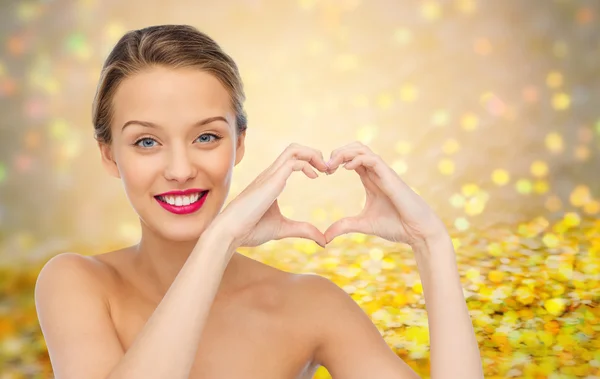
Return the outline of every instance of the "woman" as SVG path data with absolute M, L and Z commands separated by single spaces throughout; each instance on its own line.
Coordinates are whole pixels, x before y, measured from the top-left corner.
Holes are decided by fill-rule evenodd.
M 157 378 L 310 378 L 321 364 L 336 378 L 416 378 L 420 377 L 390 349 L 368 317 L 348 295 L 332 282 L 320 276 L 290 274 L 258 262 L 235 252 L 239 246 L 257 246 L 271 240 L 293 237 L 308 238 L 323 246 L 342 233 L 361 232 L 412 245 L 422 278 L 431 332 L 432 378 L 482 378 L 479 353 L 460 283 L 451 241 L 440 218 L 376 155 L 359 142 L 334 150 L 328 163 L 317 150 L 293 143 L 222 211 L 230 186 L 233 167 L 241 161 L 245 152 L 246 120 L 242 82 L 235 63 L 212 39 L 190 26 L 153 26 L 127 33 L 116 45 L 104 65 L 93 109 L 93 121 L 103 163 L 110 174 L 122 180 L 128 198 L 141 219 L 142 237 L 138 245 L 91 257 L 66 252 L 53 258 L 41 270 L 35 292 L 37 310 L 56 379 Z M 358 173 L 368 193 L 365 209 L 360 215 L 338 221 L 323 233 L 309 223 L 291 221 L 281 215 L 276 201 L 291 173 L 298 170 L 314 180 L 319 172 L 332 174 L 341 166 Z

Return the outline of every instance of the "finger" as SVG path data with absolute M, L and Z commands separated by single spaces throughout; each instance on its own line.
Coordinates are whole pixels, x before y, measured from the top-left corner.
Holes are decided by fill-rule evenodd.
M 307 161 L 299 160 L 289 160 L 282 166 L 278 172 L 282 175 L 285 181 L 290 176 L 292 172 L 297 171 L 301 171 L 310 178 L 317 178 L 318 174 L 313 170 L 311 165 Z
M 337 155 L 342 151 L 350 149 L 358 148 L 363 146 L 367 146 L 358 141 L 354 141 L 354 142 L 348 144 L 336 149 L 331 152 L 330 157 L 330 161 Z
M 369 226 L 362 218 L 355 216 L 351 217 L 343 218 L 335 222 L 327 228 L 327 230 L 323 233 L 325 237 L 326 243 L 328 243 L 338 236 L 345 234 L 352 233 L 357 233 L 370 234 Z
M 330 161 L 328 163 L 329 169 L 328 173 L 332 173 L 336 171 L 339 166 L 352 160 L 358 155 L 373 154 L 363 146 L 352 146 L 344 149 L 341 149 L 332 153 Z
M 304 160 L 310 163 L 314 167 L 323 172 L 327 172 L 327 166 L 323 156 L 322 152 L 316 149 L 295 143 L 291 143 L 275 161 L 272 165 L 272 169 L 275 171 L 287 161 L 291 159 L 295 159 Z
M 326 240 L 324 234 L 313 225 L 307 222 L 302 222 L 291 220 L 287 218 L 284 218 L 284 222 L 282 224 L 279 232 L 276 238 L 277 240 L 285 238 L 302 238 L 309 239 L 315 241 L 319 245 L 324 248 L 326 244 Z

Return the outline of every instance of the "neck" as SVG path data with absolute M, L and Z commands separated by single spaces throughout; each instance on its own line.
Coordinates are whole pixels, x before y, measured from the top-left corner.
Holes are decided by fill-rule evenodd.
M 142 223 L 142 237 L 139 243 L 134 247 L 135 253 L 134 263 L 137 272 L 147 279 L 157 293 L 163 295 L 167 292 L 199 240 L 183 241 L 175 241 L 167 239 L 150 230 Z M 226 271 L 231 271 L 232 262 L 238 259 L 238 253 L 234 253 L 229 263 Z M 221 287 L 225 286 L 227 281 L 228 276 L 224 274 L 221 283 Z

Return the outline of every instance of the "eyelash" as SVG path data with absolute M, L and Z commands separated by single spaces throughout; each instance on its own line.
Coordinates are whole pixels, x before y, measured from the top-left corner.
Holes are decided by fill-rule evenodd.
M 144 140 L 151 140 L 157 142 L 154 138 L 147 136 L 143 136 L 145 137 L 141 137 L 134 142 L 133 145 L 139 147 L 143 149 L 148 149 L 152 147 L 147 147 L 139 146 L 138 143 Z M 202 136 L 205 135 L 215 136 L 215 140 L 213 142 L 213 143 L 223 138 L 222 136 L 212 133 L 203 133 L 196 138 L 196 140 Z M 210 143 L 212 142 L 207 142 Z

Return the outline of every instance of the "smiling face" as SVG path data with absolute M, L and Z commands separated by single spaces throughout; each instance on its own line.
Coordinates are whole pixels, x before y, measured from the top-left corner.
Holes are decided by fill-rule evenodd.
M 124 80 L 118 87 L 113 99 L 113 121 L 111 125 L 112 141 L 110 146 L 100 143 L 103 163 L 111 175 L 122 179 L 128 199 L 144 224 L 165 238 L 176 241 L 189 241 L 197 239 L 221 209 L 228 195 L 233 168 L 243 158 L 245 132 L 237 136 L 235 118 L 229 94 L 223 85 L 211 74 L 195 68 L 174 69 L 161 67 L 156 67 L 139 73 Z M 155 196 L 174 190 L 193 189 L 210 190 L 201 208 L 191 213 L 179 214 L 171 212 Z

